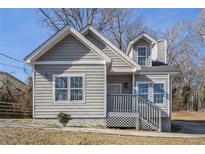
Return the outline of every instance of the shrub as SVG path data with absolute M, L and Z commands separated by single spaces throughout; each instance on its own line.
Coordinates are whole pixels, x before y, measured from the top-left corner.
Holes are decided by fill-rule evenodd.
M 71 118 L 72 117 L 68 114 L 61 112 L 57 114 L 57 116 L 59 120 L 60 124 L 61 123 L 65 128 L 68 122 Z

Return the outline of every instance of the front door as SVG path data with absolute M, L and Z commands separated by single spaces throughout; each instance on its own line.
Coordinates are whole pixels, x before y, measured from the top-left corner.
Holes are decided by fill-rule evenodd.
M 107 92 L 108 96 L 110 94 L 122 94 L 122 84 L 108 84 L 107 87 Z

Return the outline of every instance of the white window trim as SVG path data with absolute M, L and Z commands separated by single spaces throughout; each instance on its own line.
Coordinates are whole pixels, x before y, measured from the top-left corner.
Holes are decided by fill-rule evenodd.
M 122 94 L 122 83 L 109 83 L 107 84 L 107 88 L 108 90 L 108 86 L 116 85 L 120 86 L 120 91 L 121 93 L 119 94 Z
M 136 82 L 136 92 L 139 96 L 139 84 L 148 84 L 148 94 L 147 92 L 148 96 L 148 102 L 149 100 L 149 84 L 152 82 L 148 82 L 142 81 L 144 82 Z M 145 94 L 147 93 L 142 93 Z
M 53 103 L 56 104 L 80 104 L 85 103 L 85 74 L 74 74 L 71 73 L 67 74 L 54 74 L 52 77 L 52 85 Z M 66 100 L 56 101 L 55 96 L 55 77 L 68 77 L 68 88 L 66 88 L 68 91 L 68 100 Z M 75 100 L 71 101 L 70 98 L 70 89 L 71 91 L 70 84 L 70 77 L 82 77 L 83 81 L 82 87 L 83 85 L 83 87 L 79 89 L 83 89 L 83 99 L 81 100 Z
M 166 83 L 163 81 L 156 81 L 158 82 L 153 82 L 153 103 L 159 105 L 157 106 L 164 105 L 166 104 Z M 163 91 L 164 89 L 163 103 L 154 103 L 154 93 L 155 95 L 154 90 L 154 84 L 163 84 L 163 89 L 164 87 Z M 162 93 L 158 93 L 156 94 L 160 94 Z
M 137 46 L 137 54 L 138 56 L 137 56 L 137 63 L 139 64 L 139 57 L 145 57 L 145 65 L 142 65 L 142 66 L 146 66 L 146 59 L 147 59 L 147 46 Z M 145 56 L 139 56 L 139 48 L 142 48 L 142 47 L 145 48 Z M 140 66 L 141 66 L 141 65 Z

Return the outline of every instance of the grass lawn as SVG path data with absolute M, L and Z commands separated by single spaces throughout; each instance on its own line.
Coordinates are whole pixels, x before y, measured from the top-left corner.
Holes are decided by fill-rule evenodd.
M 191 137 L 190 139 L 184 138 L 170 138 L 148 137 L 125 136 L 115 135 L 107 135 L 92 133 L 73 132 L 63 131 L 48 130 L 42 129 L 32 128 L 20 128 L 6 127 L 4 128 L 0 128 L 0 144 L 35 144 L 39 145 L 42 144 L 46 145 L 51 144 L 80 144 L 84 145 L 89 144 L 99 144 L 97 145 L 106 144 L 166 144 L 205 144 L 205 138 L 192 139 Z
M 205 120 L 205 111 L 194 112 L 192 111 L 182 111 L 178 112 L 173 112 L 172 115 L 172 120 L 191 120 L 195 121 L 194 120 L 198 121 L 201 120 L 201 121 Z

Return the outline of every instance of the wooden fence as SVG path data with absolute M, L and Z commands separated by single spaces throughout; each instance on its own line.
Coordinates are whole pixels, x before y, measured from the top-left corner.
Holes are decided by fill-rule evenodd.
M 32 109 L 30 108 L 22 108 L 18 107 L 18 104 L 17 103 L 5 102 L 0 102 L 0 118 L 32 118 Z

